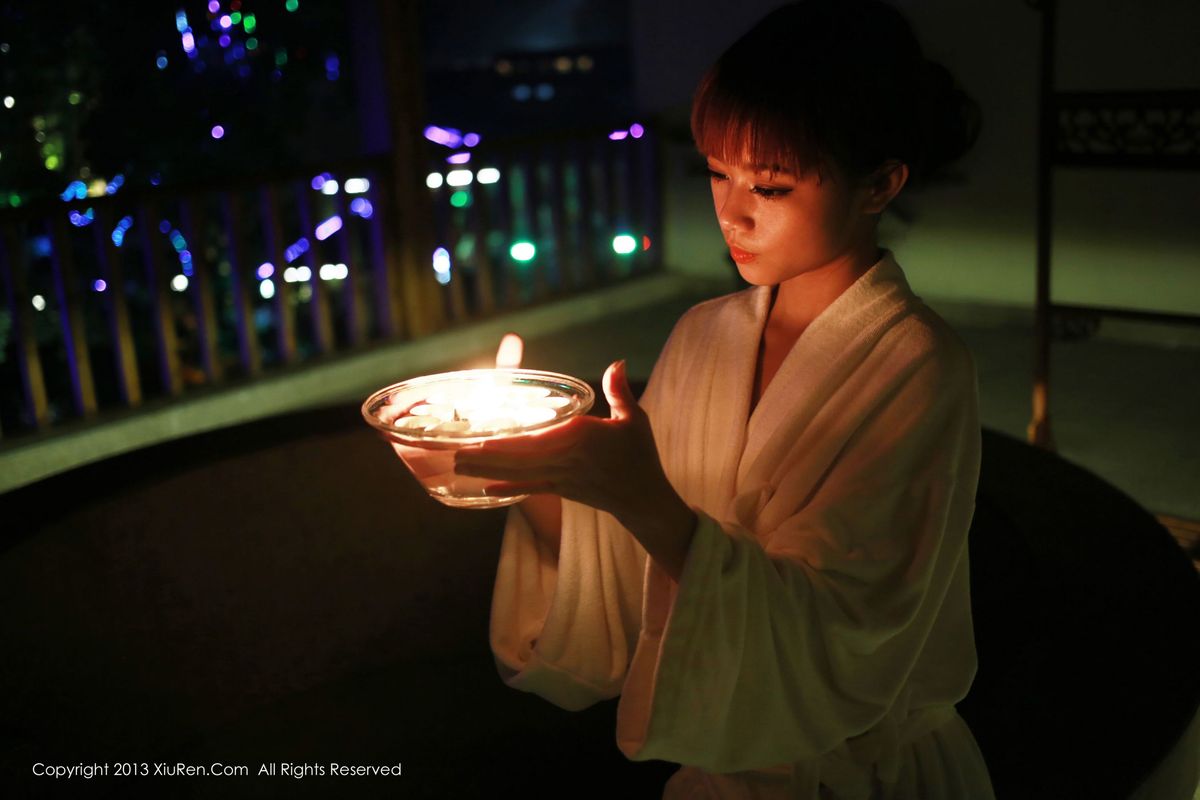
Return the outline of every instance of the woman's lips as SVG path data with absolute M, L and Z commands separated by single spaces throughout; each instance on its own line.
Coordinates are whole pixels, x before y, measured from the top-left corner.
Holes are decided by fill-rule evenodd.
M 737 264 L 744 264 L 752 262 L 757 257 L 756 254 L 731 245 L 729 247 L 731 257 Z

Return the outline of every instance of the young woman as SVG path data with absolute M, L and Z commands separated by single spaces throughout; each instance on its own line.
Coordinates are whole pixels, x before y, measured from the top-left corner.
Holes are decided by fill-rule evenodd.
M 571 710 L 620 694 L 617 743 L 629 757 L 681 763 L 663 795 L 672 798 L 989 798 L 987 767 L 955 705 L 970 687 L 976 665 L 968 590 L 967 537 L 978 474 L 980 433 L 973 362 L 961 340 L 910 289 L 892 254 L 875 244 L 878 217 L 904 187 L 965 151 L 975 134 L 973 108 L 942 69 L 925 60 L 906 21 L 878 0 L 806 0 L 772 12 L 720 57 L 696 92 L 691 121 L 697 145 L 709 164 L 716 216 L 735 263 L 753 288 L 695 306 L 675 325 L 638 406 L 619 361 L 603 376 L 612 418 L 580 418 L 554 432 L 461 452 L 457 471 L 496 479 L 498 493 L 534 492 L 508 518 L 493 599 L 491 643 L 505 681 Z

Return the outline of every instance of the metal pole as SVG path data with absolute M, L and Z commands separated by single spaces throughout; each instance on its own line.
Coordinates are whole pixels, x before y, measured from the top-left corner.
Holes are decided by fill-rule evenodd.
M 1037 239 L 1036 262 L 1035 352 L 1032 417 L 1027 429 L 1027 437 L 1031 443 L 1046 449 L 1054 449 L 1049 408 L 1049 379 L 1052 311 L 1051 304 L 1051 277 L 1053 158 L 1057 130 L 1056 107 L 1054 100 L 1054 75 L 1056 0 L 1035 0 L 1029 4 L 1041 12 L 1041 33 L 1039 99 L 1039 126 L 1037 168 L 1037 210 L 1036 233 Z

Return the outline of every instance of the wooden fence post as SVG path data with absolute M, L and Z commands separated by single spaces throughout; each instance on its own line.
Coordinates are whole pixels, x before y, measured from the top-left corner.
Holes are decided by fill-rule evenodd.
M 404 330 L 413 339 L 444 327 L 445 318 L 439 287 L 434 280 L 431 261 L 433 247 L 432 230 L 433 220 L 429 193 L 424 183 L 425 161 L 422 133 L 426 123 L 423 96 L 424 77 L 420 49 L 418 0 L 377 0 L 385 55 L 392 142 L 392 208 L 396 214 L 387 221 L 389 271 L 400 279 L 392 284 L 402 292 L 401 303 L 404 313 Z

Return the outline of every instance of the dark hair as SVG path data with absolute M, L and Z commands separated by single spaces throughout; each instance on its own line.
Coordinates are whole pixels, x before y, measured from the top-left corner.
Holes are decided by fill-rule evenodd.
M 700 151 L 732 163 L 747 163 L 777 171 L 827 175 L 832 167 L 853 179 L 862 179 L 892 158 L 909 165 L 910 181 L 920 182 L 965 153 L 978 137 L 980 111 L 944 67 L 925 58 L 907 20 L 893 7 L 879 0 L 801 0 L 771 12 L 723 53 L 702 80 L 694 96 L 691 119 L 693 137 Z

